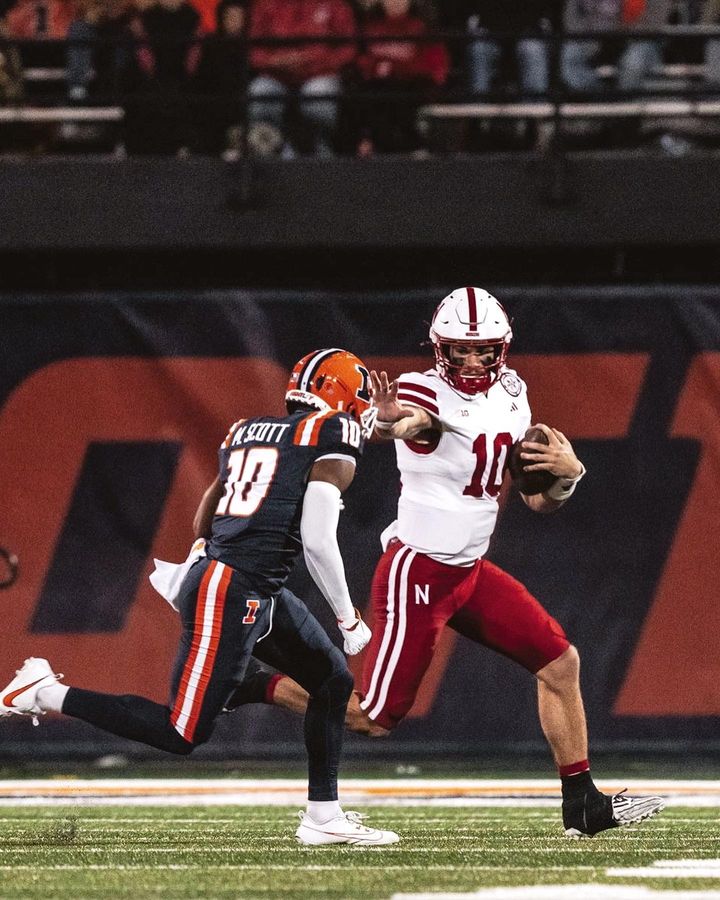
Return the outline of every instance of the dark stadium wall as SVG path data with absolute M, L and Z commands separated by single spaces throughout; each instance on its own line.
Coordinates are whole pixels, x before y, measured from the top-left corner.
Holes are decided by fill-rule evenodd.
M 431 365 L 424 339 L 437 292 L 366 294 L 237 292 L 224 293 L 0 296 L 3 350 L 0 365 L 0 543 L 18 555 L 19 580 L 0 594 L 3 610 L 2 662 L 9 674 L 27 655 L 48 656 L 71 684 L 164 699 L 178 628 L 174 614 L 147 582 L 153 557 L 180 561 L 191 543 L 191 521 L 198 500 L 215 473 L 216 448 L 231 422 L 242 416 L 281 411 L 288 369 L 296 359 L 319 345 L 349 346 L 370 365 L 396 373 Z M 512 317 L 515 336 L 509 363 L 527 380 L 534 419 L 556 425 L 570 437 L 589 472 L 570 503 L 554 517 L 535 516 L 508 486 L 489 557 L 526 583 L 563 625 L 583 656 L 583 681 L 592 736 L 607 747 L 635 740 L 698 742 L 716 737 L 720 713 L 720 616 L 715 587 L 720 466 L 720 290 L 694 287 L 505 290 L 500 294 Z M 384 746 L 383 753 L 539 743 L 533 678 L 510 663 L 448 632 L 411 715 Z M 371 444 L 347 499 L 340 532 L 352 591 L 359 607 L 365 604 L 382 528 L 393 519 L 398 479 L 391 447 Z M 300 723 L 274 710 L 253 707 L 222 723 L 209 753 L 270 752 L 300 746 Z M 0 755 L 21 747 L 90 747 L 99 735 L 87 726 L 55 719 L 36 731 L 25 721 L 11 722 Z M 332 618 L 301 564 L 291 584 L 330 629 Z
M 611 152 L 535 158 L 509 154 L 438 157 L 408 165 L 402 156 L 361 160 L 297 159 L 291 167 L 278 160 L 229 165 L 218 159 L 133 159 L 108 166 L 105 160 L 48 158 L 36 166 L 5 160 L 0 168 L 0 251 L 122 249 L 153 250 L 188 247 L 195 253 L 206 249 L 371 248 L 554 247 L 717 244 L 720 203 L 717 157 L 713 154 L 678 157 Z

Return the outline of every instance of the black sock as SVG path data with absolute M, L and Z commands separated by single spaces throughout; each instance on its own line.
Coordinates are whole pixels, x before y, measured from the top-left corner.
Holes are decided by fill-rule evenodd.
M 573 775 L 561 777 L 562 793 L 563 802 L 568 802 L 584 798 L 587 794 L 595 794 L 600 793 L 594 783 L 590 771 L 586 771 Z

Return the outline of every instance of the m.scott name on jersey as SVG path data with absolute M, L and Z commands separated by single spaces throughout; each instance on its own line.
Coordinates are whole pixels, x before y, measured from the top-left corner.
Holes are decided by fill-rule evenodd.
M 238 445 L 244 443 L 255 441 L 260 441 L 268 443 L 279 443 L 285 432 L 290 426 L 289 424 L 266 422 L 255 422 L 247 425 L 243 425 L 239 426 L 231 441 L 231 445 Z

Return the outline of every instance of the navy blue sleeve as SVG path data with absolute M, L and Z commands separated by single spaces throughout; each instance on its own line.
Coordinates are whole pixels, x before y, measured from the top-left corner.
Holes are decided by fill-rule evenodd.
M 364 441 L 359 423 L 347 413 L 338 412 L 333 415 L 323 419 L 318 436 L 317 453 L 317 459 L 337 456 L 359 461 L 363 451 Z

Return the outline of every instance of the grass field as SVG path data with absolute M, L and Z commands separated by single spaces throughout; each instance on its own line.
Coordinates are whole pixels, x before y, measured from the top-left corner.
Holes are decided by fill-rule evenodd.
M 489 886 L 619 882 L 605 873 L 609 867 L 646 866 L 661 860 L 716 858 L 720 857 L 720 824 L 716 808 L 672 807 L 653 820 L 635 828 L 618 829 L 587 841 L 571 842 L 561 832 L 558 810 L 545 808 L 467 808 L 386 806 L 368 809 L 371 823 L 401 832 L 402 843 L 388 848 L 304 848 L 295 844 L 296 808 L 278 807 L 17 807 L 0 808 L 0 897 L 15 900 L 22 898 L 168 898 L 339 898 L 390 898 L 393 894 L 420 891 L 474 891 Z M 717 878 L 626 879 L 627 883 L 667 890 L 720 889 L 720 868 Z

